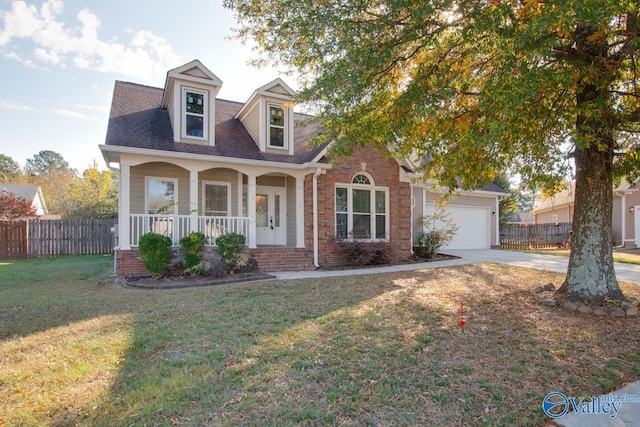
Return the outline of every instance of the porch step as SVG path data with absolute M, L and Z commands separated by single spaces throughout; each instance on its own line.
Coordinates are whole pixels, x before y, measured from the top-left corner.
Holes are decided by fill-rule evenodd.
M 312 252 L 304 248 L 276 247 L 259 247 L 254 249 L 250 249 L 251 254 L 255 259 L 260 270 L 267 272 L 286 271 L 310 271 L 315 269 L 313 262 L 313 256 Z

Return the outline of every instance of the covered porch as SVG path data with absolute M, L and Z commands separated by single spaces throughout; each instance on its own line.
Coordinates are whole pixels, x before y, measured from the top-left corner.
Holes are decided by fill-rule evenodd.
M 144 214 L 130 214 L 129 218 L 130 238 L 130 246 L 137 247 L 140 238 L 147 233 L 155 233 L 170 237 L 174 246 L 178 244 L 179 240 L 194 231 L 203 233 L 205 237 L 205 246 L 216 246 L 216 238 L 229 233 L 237 233 L 249 237 L 249 217 L 211 216 L 198 216 L 194 218 L 190 215 Z
M 192 232 L 204 233 L 206 246 L 216 246 L 215 240 L 220 236 L 232 232 L 244 235 L 249 248 L 264 246 L 296 248 L 305 248 L 304 184 L 306 176 L 315 171 L 295 165 L 297 170 L 283 170 L 282 164 L 272 166 L 232 164 L 178 159 L 152 159 L 134 155 L 120 158 L 120 188 L 118 238 L 118 248 L 124 250 L 137 247 L 140 237 L 149 232 L 167 235 L 176 246 L 180 239 Z

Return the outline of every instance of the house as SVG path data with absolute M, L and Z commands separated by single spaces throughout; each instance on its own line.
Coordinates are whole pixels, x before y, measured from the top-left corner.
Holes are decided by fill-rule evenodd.
M 638 187 L 639 181 L 630 183 L 623 179 L 621 183 L 613 191 L 613 209 L 612 216 L 613 246 L 640 247 L 640 192 Z M 574 212 L 575 196 L 575 180 L 568 188 L 551 197 L 543 199 L 541 204 L 532 211 L 536 224 L 551 223 L 572 222 Z
M 204 232 L 207 246 L 214 246 L 216 236 L 235 231 L 246 236 L 247 245 L 263 271 L 298 270 L 340 266 L 344 262 L 336 250 L 339 240 L 348 238 L 353 230 L 360 230 L 363 239 L 389 242 L 393 261 L 398 262 L 410 256 L 414 237 L 420 230 L 417 218 L 432 211 L 440 194 L 413 172 L 410 162 L 394 159 L 388 151 L 364 147 L 357 148 L 352 158 L 332 164 L 327 154 L 327 146 L 309 146 L 308 142 L 317 130 L 312 117 L 294 112 L 292 101 L 295 93 L 283 80 L 277 79 L 257 88 L 244 104 L 217 98 L 222 81 L 198 60 L 168 71 L 164 87 L 158 88 L 117 81 L 115 85 L 106 141 L 100 148 L 108 165 L 119 168 L 119 214 L 116 262 L 118 276 L 144 273 L 137 252 L 137 244 L 143 234 L 150 231 L 171 235 L 174 243 L 191 231 Z M 493 186 L 474 192 L 463 192 L 448 208 L 460 229 L 449 248 L 489 248 L 499 243 L 498 199 L 504 192 Z
M 550 197 L 543 198 L 538 206 L 534 208 L 531 212 L 533 216 L 535 224 L 555 223 L 553 224 L 572 222 L 574 210 L 575 188 L 575 180 L 568 187 Z
M 30 201 L 35 210 L 38 217 L 46 216 L 48 213 L 45 201 L 40 187 L 33 185 L 5 184 L 0 182 L 0 191 L 14 194 L 17 197 L 23 198 L 28 201 Z
M 534 217 L 530 211 L 518 211 L 513 213 L 509 215 L 508 223 L 513 224 L 518 224 L 527 225 L 534 224 Z

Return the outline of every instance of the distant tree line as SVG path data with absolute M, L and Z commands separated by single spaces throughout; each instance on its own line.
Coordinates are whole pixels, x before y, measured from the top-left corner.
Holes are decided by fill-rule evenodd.
M 32 185 L 40 186 L 42 190 L 49 214 L 59 215 L 63 218 L 115 218 L 117 214 L 117 174 L 111 171 L 100 171 L 95 163 L 81 173 L 71 168 L 61 154 L 50 150 L 43 150 L 27 160 L 23 169 L 11 156 L 0 154 L 0 183 Z

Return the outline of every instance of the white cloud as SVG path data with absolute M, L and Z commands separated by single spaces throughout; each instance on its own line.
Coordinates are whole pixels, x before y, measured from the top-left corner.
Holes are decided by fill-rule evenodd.
M 4 53 L 3 56 L 9 59 L 14 60 L 21 63 L 26 66 L 32 68 L 43 68 L 45 67 L 40 67 L 35 64 L 32 60 L 25 58 L 22 57 L 15 52 L 11 51 Z
M 66 110 L 59 109 L 55 110 L 51 110 L 56 114 L 62 116 L 79 119 L 92 121 L 96 121 L 98 119 L 93 115 L 89 115 L 82 113 Z
M 19 111 L 37 111 L 36 109 L 28 106 L 20 105 L 14 103 L 9 101 L 0 101 L 0 108 Z
M 93 105 L 77 104 L 73 106 L 76 108 L 87 110 L 104 113 L 105 112 L 109 112 L 110 109 L 108 105 Z
M 117 40 L 107 41 L 101 40 L 98 31 L 102 25 L 99 17 L 86 8 L 77 13 L 77 23 L 74 25 L 64 21 L 62 14 L 64 7 L 62 0 L 46 0 L 39 9 L 23 0 L 14 0 L 11 4 L 11 10 L 4 13 L 1 19 L 4 25 L 0 30 L 0 48 L 11 46 L 11 52 L 3 54 L 30 66 L 40 63 L 62 67 L 69 66 L 132 77 L 143 82 L 154 83 L 162 79 L 167 69 L 174 67 L 181 60 L 167 41 L 148 31 L 140 30 L 127 30 L 131 39 L 128 44 L 118 43 Z M 32 45 L 32 51 L 25 42 L 21 44 L 23 50 L 16 54 L 15 41 L 29 41 Z

